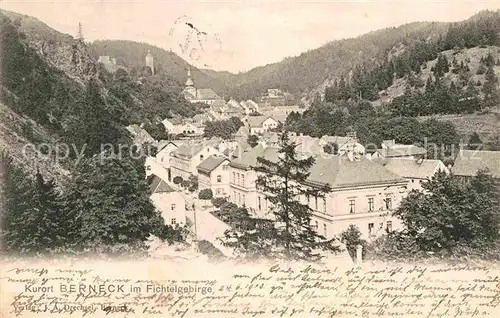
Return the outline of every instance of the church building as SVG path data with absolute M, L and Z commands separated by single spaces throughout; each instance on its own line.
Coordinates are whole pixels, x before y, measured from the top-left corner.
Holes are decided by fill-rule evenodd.
M 224 105 L 225 102 L 216 92 L 209 88 L 199 89 L 195 88 L 194 83 L 191 77 L 191 71 L 188 67 L 187 80 L 185 86 L 186 86 L 183 92 L 184 97 L 191 103 L 204 103 L 210 105 Z

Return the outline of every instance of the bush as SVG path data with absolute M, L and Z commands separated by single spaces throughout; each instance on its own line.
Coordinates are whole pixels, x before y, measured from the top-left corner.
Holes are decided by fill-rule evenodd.
M 202 189 L 199 193 L 198 198 L 201 200 L 211 200 L 213 197 L 213 193 L 211 189 Z
M 357 246 L 360 245 L 363 247 L 362 252 L 362 258 L 364 258 L 366 253 L 367 243 L 365 240 L 361 239 L 361 232 L 357 226 L 351 224 L 346 230 L 341 233 L 340 238 L 341 236 L 341 241 L 346 247 L 352 259 L 356 259 L 356 254 Z
M 179 176 L 177 176 L 173 178 L 173 183 L 177 185 L 182 184 L 183 180 L 183 178 Z
M 212 198 L 211 203 L 217 208 L 221 207 L 221 206 L 227 202 L 228 201 L 224 198 L 218 197 L 214 197 L 216 198 Z

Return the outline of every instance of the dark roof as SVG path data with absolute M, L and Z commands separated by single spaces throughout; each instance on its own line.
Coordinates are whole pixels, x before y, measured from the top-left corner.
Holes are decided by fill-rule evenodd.
M 150 194 L 157 193 L 168 193 L 176 191 L 171 187 L 164 181 L 162 179 L 155 175 L 150 175 L 147 180 L 149 187 Z
M 457 156 L 453 167 L 452 172 L 457 175 L 464 176 L 472 176 L 476 175 L 479 170 L 488 170 L 492 175 L 496 177 L 500 177 L 500 151 L 485 151 L 465 150 L 461 150 Z
M 209 173 L 215 169 L 225 161 L 229 161 L 227 158 L 215 156 L 210 156 L 198 165 L 197 169 L 205 172 Z

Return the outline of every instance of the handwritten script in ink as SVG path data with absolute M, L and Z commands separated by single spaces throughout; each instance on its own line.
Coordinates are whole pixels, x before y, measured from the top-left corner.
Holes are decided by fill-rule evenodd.
M 151 271 L 151 265 L 133 265 L 133 273 L 110 263 L 114 268 L 113 275 L 102 273 L 97 269 L 59 268 L 3 267 L 1 280 L 2 315 L 10 317 L 38 314 L 46 317 L 56 313 L 77 316 L 101 316 L 126 317 L 130 316 L 183 317 L 217 317 L 221 316 L 270 317 L 468 317 L 496 317 L 500 310 L 500 271 L 485 267 L 461 266 L 446 267 L 400 266 L 365 266 L 348 270 L 308 264 L 288 266 L 283 265 L 234 267 L 232 273 L 228 270 L 215 271 L 209 274 L 191 271 L 170 273 L 168 263 Z M 141 271 L 141 266 L 149 268 Z

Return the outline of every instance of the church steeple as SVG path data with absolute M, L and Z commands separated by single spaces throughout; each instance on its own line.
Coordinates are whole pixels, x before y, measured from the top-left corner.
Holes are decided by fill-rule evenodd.
M 191 71 L 190 66 L 188 66 L 187 79 L 186 84 L 185 82 L 186 87 L 190 87 L 194 86 L 194 84 L 191 78 Z

